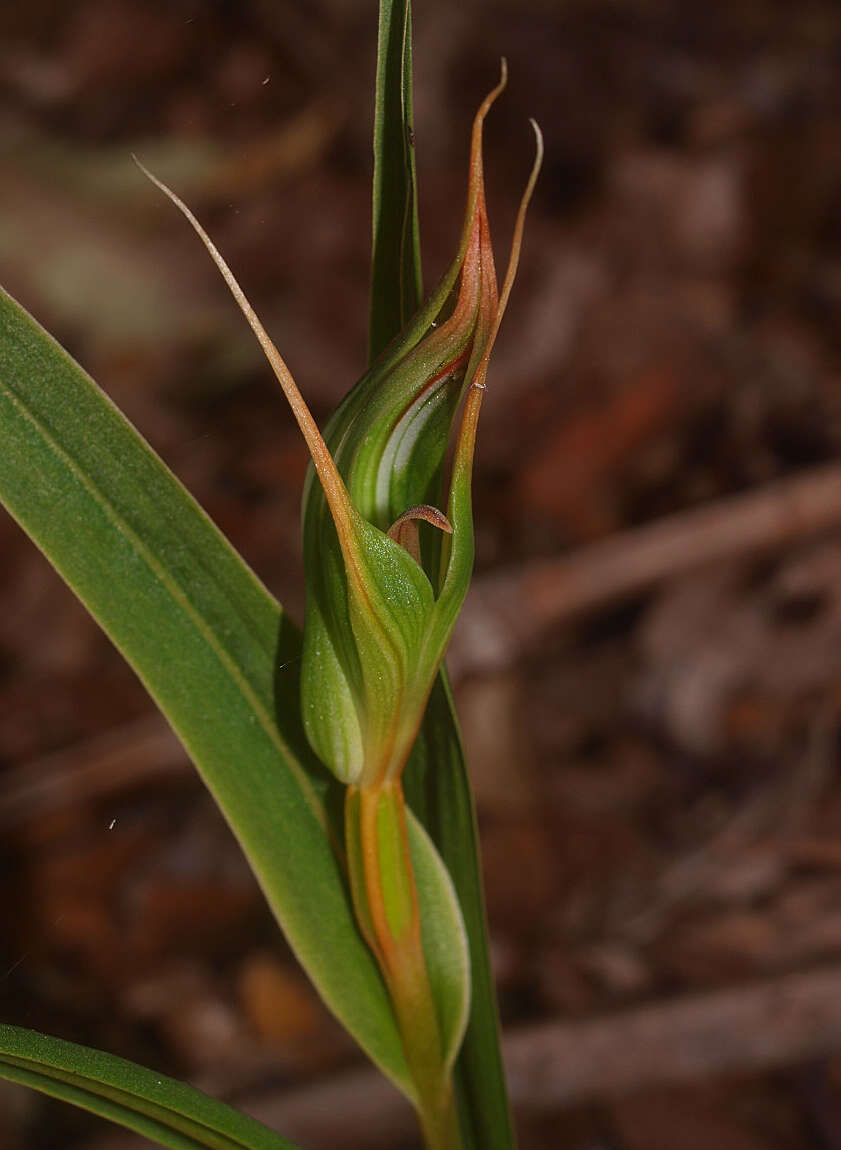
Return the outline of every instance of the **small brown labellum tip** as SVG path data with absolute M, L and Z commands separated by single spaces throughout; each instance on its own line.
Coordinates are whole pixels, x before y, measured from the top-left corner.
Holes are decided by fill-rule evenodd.
M 388 536 L 406 550 L 416 562 L 420 563 L 420 550 L 417 524 L 419 520 L 423 520 L 447 534 L 452 534 L 453 528 L 446 516 L 438 509 L 430 505 L 418 505 L 409 509 L 400 515 L 387 532 Z

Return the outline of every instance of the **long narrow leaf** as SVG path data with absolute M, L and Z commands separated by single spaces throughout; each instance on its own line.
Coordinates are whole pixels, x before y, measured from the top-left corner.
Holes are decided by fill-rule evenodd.
M 356 926 L 337 845 L 327 817 L 332 781 L 308 751 L 300 726 L 297 680 L 300 639 L 271 596 L 166 467 L 78 365 L 9 297 L 0 291 L 0 498 L 79 596 L 137 672 L 183 742 L 239 840 L 289 942 L 329 1007 L 385 1072 L 411 1096 L 399 1035 L 379 971 Z
M 411 0 L 380 0 L 374 134 L 373 231 L 369 356 L 372 362 L 396 334 L 403 328 L 419 306 L 422 290 L 413 121 Z
M 296 1150 L 295 1146 L 257 1121 L 187 1085 L 126 1060 L 83 1046 L 8 1025 L 0 1025 L 0 1078 L 15 1081 L 99 1115 L 176 1150 Z

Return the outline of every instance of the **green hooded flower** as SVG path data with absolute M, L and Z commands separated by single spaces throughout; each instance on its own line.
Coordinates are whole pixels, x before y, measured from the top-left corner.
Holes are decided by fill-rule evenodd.
M 314 749 L 339 779 L 367 787 L 399 775 L 414 741 L 432 685 L 469 584 L 474 548 L 470 485 L 476 426 L 484 389 L 488 360 L 514 275 L 525 211 L 537 174 L 538 156 L 516 222 L 512 259 L 499 297 L 483 189 L 482 128 L 487 111 L 506 83 L 504 69 L 500 83 L 481 105 L 473 126 L 467 211 L 458 254 L 432 297 L 350 393 L 328 424 L 324 435 L 341 482 L 326 486 L 315 460 L 304 495 L 304 542 L 308 589 L 302 676 L 303 721 Z M 441 509 L 440 480 L 452 427 L 462 405 L 445 516 Z
M 304 494 L 304 541 L 307 599 L 301 682 L 304 726 L 313 749 L 341 782 L 369 787 L 398 778 L 418 731 L 428 696 L 470 581 L 474 546 L 470 487 L 476 428 L 490 353 L 515 275 L 526 209 L 543 153 L 537 125 L 538 154 L 516 220 L 511 256 L 502 291 L 498 290 L 484 197 L 481 132 L 487 111 L 506 84 L 504 61 L 501 81 L 480 106 L 473 125 L 467 208 L 458 254 L 432 296 L 344 400 L 321 435 L 289 371 L 215 246 L 186 206 L 144 168 L 148 177 L 176 203 L 198 232 L 251 325 L 282 386 L 309 447 L 312 463 Z M 448 495 L 443 501 L 440 481 L 451 433 L 461 407 Z

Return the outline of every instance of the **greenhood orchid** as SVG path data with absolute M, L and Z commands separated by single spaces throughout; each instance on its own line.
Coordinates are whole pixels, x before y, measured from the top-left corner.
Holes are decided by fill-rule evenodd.
M 333 487 L 316 483 L 317 463 L 308 483 L 304 504 L 305 564 L 310 575 L 302 683 L 305 726 L 315 751 L 343 781 L 367 787 L 400 774 L 417 732 L 429 692 L 469 584 L 474 547 L 470 486 L 476 427 L 490 354 L 513 278 L 526 205 L 536 176 L 537 162 L 524 196 L 516 226 L 511 266 L 499 296 L 485 204 L 482 165 L 482 127 L 488 109 L 505 84 L 505 74 L 481 106 L 473 126 L 467 210 L 458 254 L 430 299 L 349 395 L 326 427 L 325 437 L 341 481 Z M 463 402 L 445 511 L 438 508 L 439 480 L 453 422 Z M 424 522 L 444 534 L 421 547 Z
M 302 675 L 303 720 L 308 737 L 318 756 L 343 783 L 368 786 L 399 776 L 417 732 L 431 687 L 469 585 L 474 547 L 470 485 L 477 423 L 491 352 L 516 271 L 525 214 L 542 158 L 542 140 L 536 123 L 537 155 L 517 216 L 510 260 L 502 291 L 498 290 L 483 187 L 482 134 L 484 118 L 507 81 L 504 60 L 501 79 L 479 107 L 473 125 L 466 215 L 457 256 L 427 302 L 347 396 L 329 422 L 322 437 L 288 369 L 215 246 L 185 204 L 143 167 L 145 174 L 180 208 L 203 240 L 254 331 L 286 395 L 310 449 L 312 464 L 304 495 L 304 544 L 308 589 Z M 439 479 L 453 423 L 463 403 L 445 512 L 437 508 Z M 443 533 L 444 540 L 422 543 L 417 524 L 425 522 Z
M 504 61 L 500 82 L 480 105 L 473 124 L 466 213 L 458 253 L 432 295 L 343 401 L 321 434 L 287 367 L 217 249 L 188 208 L 144 168 L 150 179 L 176 203 L 201 237 L 262 346 L 304 435 L 312 460 L 304 489 L 303 528 L 307 597 L 301 672 L 301 716 L 312 749 L 346 789 L 344 856 L 358 926 L 378 961 L 394 1006 L 429 1146 L 457 1146 L 450 1074 L 466 1022 L 470 990 L 465 931 L 449 874 L 432 844 L 406 812 L 400 780 L 470 580 L 474 554 L 471 483 L 476 432 L 490 356 L 516 272 L 526 212 L 542 159 L 542 140 L 536 124 L 537 155 L 517 213 L 510 257 L 501 291 L 497 283 L 484 194 L 482 136 L 485 116 L 507 82 Z M 447 492 L 442 479 L 453 429 L 457 425 Z M 421 914 L 417 873 L 434 900 Z M 434 922 L 450 924 L 445 937 Z

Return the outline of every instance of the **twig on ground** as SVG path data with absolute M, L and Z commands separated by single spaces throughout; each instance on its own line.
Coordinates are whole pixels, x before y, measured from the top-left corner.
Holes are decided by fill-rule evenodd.
M 525 1114 L 550 1113 L 575 1104 L 610 1100 L 658 1086 L 729 1073 L 753 1072 L 806 1062 L 841 1052 L 841 967 L 812 970 L 738 988 L 638 1008 L 591 1021 L 546 1023 L 510 1034 L 503 1045 L 514 1107 Z M 356 1070 L 296 1091 L 236 1101 L 248 1112 L 311 1150 L 391 1148 L 412 1133 L 412 1120 L 408 1105 L 383 1078 L 371 1070 Z M 133 1150 L 138 1142 L 120 1134 L 98 1141 L 89 1150 Z
M 536 561 L 514 569 L 475 580 L 455 632 L 447 663 L 455 677 L 491 672 L 509 664 L 545 633 L 546 628 L 574 615 L 646 590 L 657 582 L 703 566 L 767 552 L 804 537 L 841 525 L 841 466 L 831 465 L 771 484 L 759 490 L 661 520 L 608 538 L 566 557 Z
M 159 714 L 152 714 L 115 728 L 96 738 L 27 762 L 6 771 L 0 796 L 0 832 L 7 833 L 22 824 L 53 813 L 69 805 L 92 799 L 110 797 L 121 790 L 158 778 L 193 771 L 189 759 L 173 733 Z

